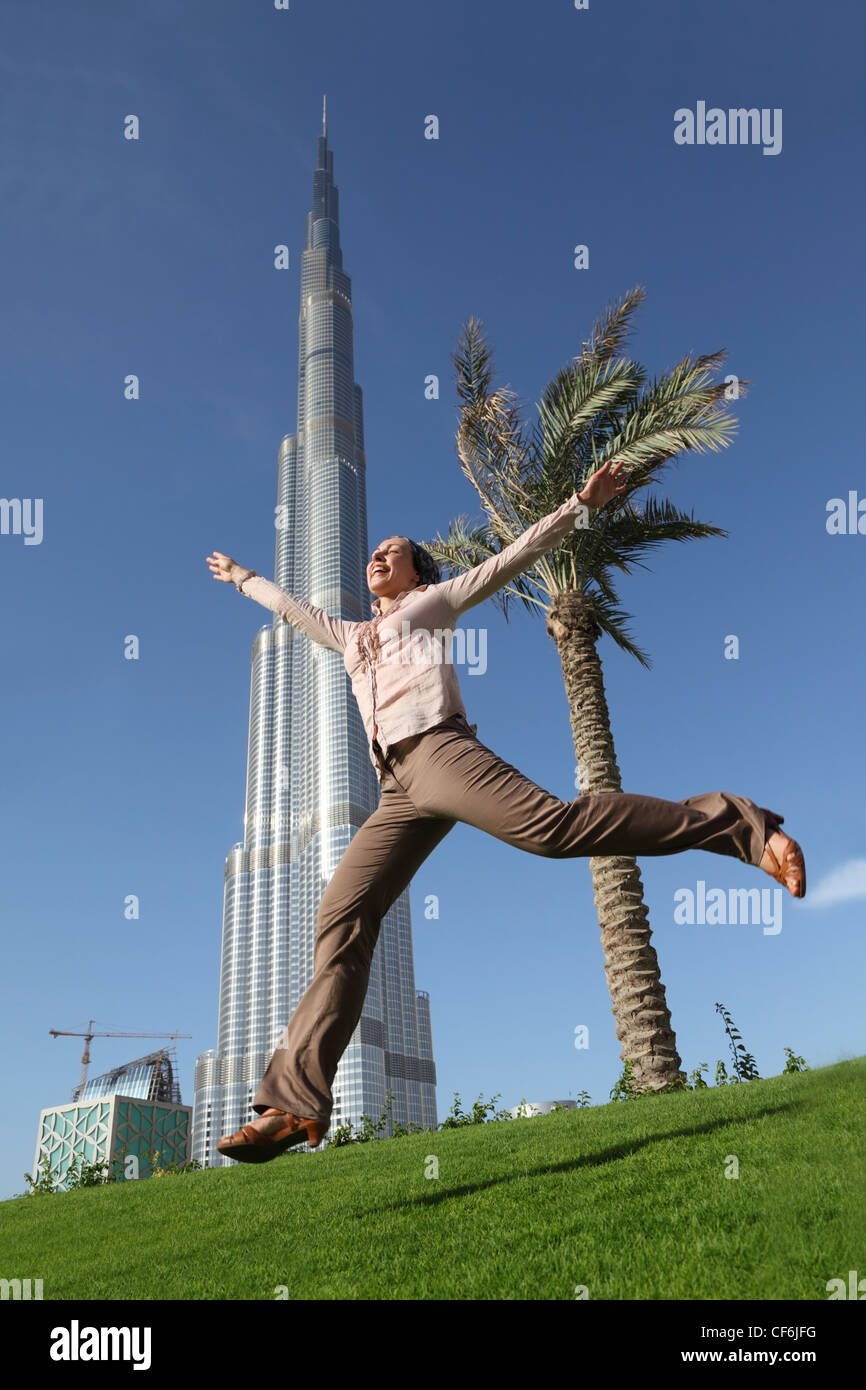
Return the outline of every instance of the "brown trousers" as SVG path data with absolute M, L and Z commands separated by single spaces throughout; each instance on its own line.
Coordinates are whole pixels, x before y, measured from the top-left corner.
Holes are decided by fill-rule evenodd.
M 354 835 L 320 901 L 313 978 L 278 1043 L 252 1106 L 259 1115 L 271 1107 L 308 1119 L 330 1120 L 333 1103 L 331 1085 L 341 1058 L 361 1017 L 381 920 L 430 853 L 459 820 L 533 854 L 555 858 L 616 855 L 661 856 L 698 848 L 759 865 L 771 826 L 763 810 L 747 799 L 718 791 L 677 802 L 626 793 L 587 794 L 566 802 L 539 787 L 481 743 L 460 713 L 431 729 L 391 746 L 386 760 L 374 743 L 383 773 L 379 806 Z

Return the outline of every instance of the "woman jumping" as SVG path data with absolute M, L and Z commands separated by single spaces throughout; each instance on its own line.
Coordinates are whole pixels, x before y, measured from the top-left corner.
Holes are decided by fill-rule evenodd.
M 432 555 L 406 536 L 389 537 L 374 550 L 366 572 L 375 616 L 366 622 L 336 619 L 216 551 L 206 560 L 214 576 L 276 612 L 317 643 L 342 654 L 363 719 L 380 786 L 379 806 L 355 833 L 323 895 L 318 912 L 313 976 L 274 1052 L 252 1105 L 259 1118 L 218 1142 L 219 1153 L 244 1162 L 267 1162 L 298 1142 L 318 1146 L 329 1127 L 333 1103 L 331 1087 L 340 1060 L 359 1021 L 382 919 L 438 843 L 461 820 L 529 853 L 552 858 L 668 855 L 695 848 L 733 857 L 763 869 L 799 899 L 806 894 L 805 862 L 800 845 L 778 829 L 784 818 L 743 797 L 717 791 L 676 802 L 619 792 L 588 794 L 566 802 L 540 788 L 479 741 L 468 724 L 453 662 L 439 659 L 443 633 L 451 634 L 460 615 L 497 591 L 570 533 L 583 508 L 595 510 L 625 489 L 616 480 L 623 463 L 605 464 L 565 503 L 495 555 L 465 573 L 443 581 Z

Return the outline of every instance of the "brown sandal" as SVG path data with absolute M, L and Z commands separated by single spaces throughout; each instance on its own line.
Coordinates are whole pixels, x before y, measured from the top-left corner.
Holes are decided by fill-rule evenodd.
M 806 873 L 804 857 L 801 846 L 790 837 L 786 837 L 786 843 L 782 851 L 782 860 L 780 864 L 770 846 L 770 840 L 768 836 L 760 866 L 798 899 L 806 896 Z M 793 889 L 787 880 L 792 874 L 796 880 Z M 768 826 L 770 836 L 777 831 L 777 825 Z M 763 861 L 768 855 L 771 862 L 771 867 L 767 867 Z
M 232 1135 L 223 1137 L 217 1144 L 217 1150 L 222 1155 L 241 1162 L 262 1163 L 270 1160 L 298 1143 L 308 1142 L 315 1149 L 329 1127 L 328 1121 L 304 1120 L 289 1113 L 271 1110 L 252 1122 L 243 1126 Z

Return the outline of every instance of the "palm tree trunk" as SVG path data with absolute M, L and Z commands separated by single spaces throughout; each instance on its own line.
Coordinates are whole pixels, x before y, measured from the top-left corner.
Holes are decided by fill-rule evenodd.
M 609 992 L 623 1061 L 632 1061 L 634 1078 L 640 1089 L 658 1090 L 684 1076 L 651 935 L 639 868 L 634 857 L 608 856 L 589 858 Z M 547 630 L 559 650 L 569 707 L 581 793 L 623 791 L 612 736 L 601 663 L 596 645 L 600 632 L 594 618 L 590 601 L 578 590 L 565 590 L 556 594 L 548 615 Z

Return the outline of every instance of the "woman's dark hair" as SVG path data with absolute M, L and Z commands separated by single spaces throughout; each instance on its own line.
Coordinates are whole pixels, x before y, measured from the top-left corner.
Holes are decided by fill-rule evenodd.
M 409 537 L 401 537 L 407 541 L 410 547 L 414 566 L 419 576 L 419 585 L 430 584 L 437 584 L 441 582 L 441 573 L 438 565 L 428 551 Z

